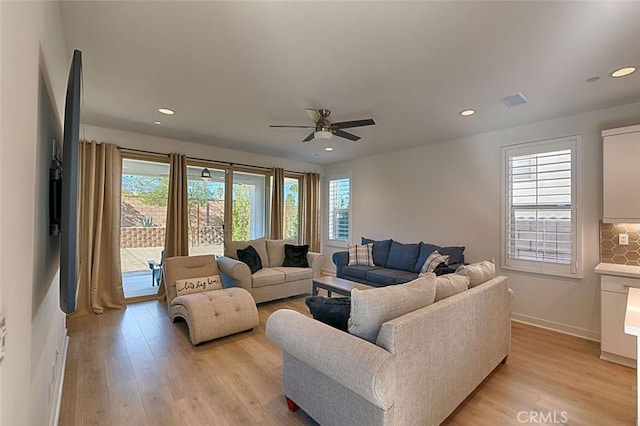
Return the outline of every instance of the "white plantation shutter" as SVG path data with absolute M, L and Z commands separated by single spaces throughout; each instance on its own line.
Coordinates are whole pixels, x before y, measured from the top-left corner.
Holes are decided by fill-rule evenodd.
M 349 241 L 350 215 L 350 178 L 337 178 L 329 180 L 329 206 L 328 237 L 330 240 L 345 241 Z
M 538 143 L 518 145 L 503 148 L 504 178 L 503 264 L 507 268 L 546 273 L 574 275 L 578 273 L 577 178 L 577 137 L 573 137 Z

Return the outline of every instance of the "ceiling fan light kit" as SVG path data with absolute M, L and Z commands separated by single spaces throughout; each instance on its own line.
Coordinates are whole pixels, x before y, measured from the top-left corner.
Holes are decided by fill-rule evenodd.
M 314 139 L 331 139 L 332 135 L 331 131 L 325 130 L 321 130 L 319 131 L 315 131 L 314 134 Z
M 328 118 L 331 113 L 329 109 L 313 109 L 307 108 L 306 111 L 309 116 L 314 122 L 316 126 L 282 125 L 270 125 L 270 127 L 277 128 L 304 128 L 315 129 L 301 142 L 308 142 L 315 139 L 331 139 L 333 135 L 353 141 L 358 141 L 360 137 L 351 133 L 347 132 L 341 129 L 374 125 L 376 124 L 373 119 L 369 119 L 332 123 Z

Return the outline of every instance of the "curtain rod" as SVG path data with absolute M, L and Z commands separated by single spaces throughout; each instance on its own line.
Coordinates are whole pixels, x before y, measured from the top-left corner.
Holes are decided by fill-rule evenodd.
M 248 164 L 240 163 L 228 162 L 208 159 L 198 158 L 186 156 L 187 160 L 201 161 L 202 162 L 230 166 L 239 166 L 248 168 L 268 171 L 272 171 L 274 169 L 269 167 L 261 166 L 257 166 Z M 144 150 L 132 148 L 126 148 L 118 147 L 123 152 L 128 152 L 137 153 L 148 154 L 156 156 L 160 156 L 169 158 L 171 154 L 165 154 Z M 303 175 L 307 172 L 295 171 L 291 170 L 284 170 L 285 172 L 294 174 Z

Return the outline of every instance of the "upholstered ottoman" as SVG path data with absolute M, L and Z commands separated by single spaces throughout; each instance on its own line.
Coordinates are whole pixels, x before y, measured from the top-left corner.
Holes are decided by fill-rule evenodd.
M 179 316 L 187 322 L 190 338 L 193 345 L 203 342 L 243 331 L 250 330 L 259 324 L 258 312 L 253 298 L 249 292 L 241 288 L 227 288 L 227 289 L 208 291 L 175 297 L 170 304 L 170 315 L 173 323 Z

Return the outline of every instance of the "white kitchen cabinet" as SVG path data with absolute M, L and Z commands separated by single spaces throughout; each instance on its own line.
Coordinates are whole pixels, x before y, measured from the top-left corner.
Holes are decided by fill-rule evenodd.
M 633 367 L 636 366 L 636 345 L 637 337 L 624 333 L 624 324 L 629 287 L 640 287 L 640 279 L 626 277 L 606 275 L 601 275 L 601 358 L 610 361 Z
M 640 223 L 640 125 L 602 131 L 603 141 L 603 221 L 613 223 Z

